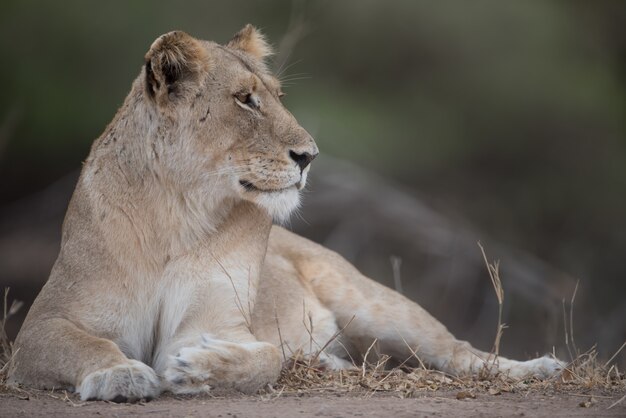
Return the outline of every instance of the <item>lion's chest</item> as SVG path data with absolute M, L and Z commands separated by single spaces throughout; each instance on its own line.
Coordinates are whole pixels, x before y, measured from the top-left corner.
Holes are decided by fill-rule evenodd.
M 258 268 L 244 261 L 239 257 L 222 257 L 217 263 L 213 257 L 188 256 L 168 264 L 160 276 L 142 291 L 134 293 L 132 302 L 120 317 L 119 337 L 116 342 L 127 357 L 142 361 L 158 370 L 160 365 L 176 348 L 171 346 L 172 341 L 204 332 L 219 334 L 225 329 L 229 329 L 250 323 L 257 291 Z M 198 329 L 199 322 L 202 329 Z M 200 323 L 197 318 L 203 319 Z

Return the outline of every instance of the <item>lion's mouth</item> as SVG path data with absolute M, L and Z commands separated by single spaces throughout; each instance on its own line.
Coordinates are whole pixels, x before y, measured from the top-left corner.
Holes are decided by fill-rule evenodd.
M 295 186 L 293 185 L 283 188 L 271 189 L 261 188 L 256 186 L 251 182 L 247 180 L 239 180 L 239 184 L 248 192 L 257 192 L 266 193 L 281 192 L 289 189 L 293 187 Z
M 247 191 L 255 191 L 260 190 L 250 182 L 246 180 L 239 180 L 239 184 Z

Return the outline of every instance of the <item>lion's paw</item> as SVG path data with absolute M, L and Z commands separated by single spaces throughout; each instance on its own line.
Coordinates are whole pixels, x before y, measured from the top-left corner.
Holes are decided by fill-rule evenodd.
M 277 354 L 275 363 L 269 355 L 275 348 L 269 344 L 261 342 L 235 343 L 217 339 L 208 334 L 204 334 L 194 346 L 182 348 L 175 356 L 170 356 L 170 361 L 163 375 L 168 390 L 174 393 L 185 394 L 206 392 L 214 387 L 233 388 L 245 392 L 254 392 L 261 386 L 274 380 L 278 377 L 280 369 L 280 360 Z
M 334 370 L 353 370 L 357 368 L 353 363 L 349 361 L 332 354 L 321 353 L 318 358 L 320 365 L 321 369 Z
M 133 360 L 129 360 L 127 364 L 123 364 L 95 371 L 87 375 L 80 384 L 77 390 L 80 394 L 81 400 L 107 400 L 117 402 L 135 402 L 141 399 L 151 399 L 159 395 L 160 391 L 160 381 L 153 369 L 139 361 Z
M 214 338 L 208 334 L 204 334 L 195 346 L 182 348 L 175 356 L 170 356 L 170 362 L 164 373 L 165 380 L 168 384 L 168 389 L 174 393 L 194 393 L 205 392 L 211 389 L 215 375 L 223 377 L 225 372 L 229 369 L 233 369 L 232 365 L 237 361 L 237 351 L 242 350 L 235 344 Z
M 170 356 L 170 362 L 163 376 L 167 384 L 167 389 L 174 393 L 197 393 L 209 391 L 211 388 L 209 384 L 212 374 L 210 370 L 206 368 L 198 367 L 202 361 L 202 357 L 208 357 L 209 355 L 204 349 L 196 347 L 187 347 L 182 349 L 176 356 Z
M 535 377 L 541 379 L 546 379 L 554 376 L 562 372 L 567 364 L 555 358 L 547 356 L 542 357 L 527 361 L 522 362 L 509 370 L 509 377 L 519 379 L 529 377 Z

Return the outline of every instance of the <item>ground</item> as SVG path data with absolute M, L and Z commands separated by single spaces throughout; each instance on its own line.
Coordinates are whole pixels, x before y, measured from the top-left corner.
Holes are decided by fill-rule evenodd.
M 404 370 L 379 370 L 375 368 L 334 372 L 322 371 L 303 363 L 296 363 L 284 369 L 278 383 L 256 395 L 246 395 L 226 392 L 192 396 L 177 396 L 167 393 L 152 401 L 133 404 L 118 404 L 100 401 L 83 402 L 74 394 L 63 391 L 44 391 L 25 388 L 15 388 L 0 384 L 0 417 L 83 417 L 87 416 L 214 417 L 218 418 L 255 417 L 347 417 L 381 416 L 397 418 L 418 416 L 423 417 L 452 416 L 456 417 L 523 416 L 535 417 L 584 416 L 626 416 L 626 380 L 619 372 L 614 375 L 595 373 L 581 376 L 583 368 L 573 368 L 573 372 L 545 381 L 531 379 L 513 382 L 501 376 L 463 379 L 448 376 L 440 372 L 422 369 Z
M 214 397 L 208 395 L 191 397 L 164 396 L 150 402 L 134 404 L 117 404 L 106 402 L 81 402 L 71 394 L 67 396 L 61 392 L 32 392 L 28 394 L 0 393 L 0 417 L 78 417 L 95 416 L 204 417 L 230 418 L 253 417 L 350 417 L 383 416 L 398 418 L 407 417 L 430 417 L 447 416 L 462 417 L 479 416 L 483 417 L 496 416 L 555 417 L 626 416 L 626 401 L 610 409 L 606 409 L 621 397 L 617 394 L 609 395 L 572 394 L 506 393 L 494 395 L 488 393 L 476 394 L 474 398 L 457 399 L 459 392 L 444 390 L 421 393 L 412 398 L 399 398 L 395 394 L 374 392 L 341 394 L 335 393 L 296 393 L 249 396 L 237 395 Z

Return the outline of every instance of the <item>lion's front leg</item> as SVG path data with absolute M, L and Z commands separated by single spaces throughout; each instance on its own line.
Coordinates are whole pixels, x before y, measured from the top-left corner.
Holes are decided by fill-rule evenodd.
M 164 373 L 164 377 L 167 383 L 166 388 L 174 393 L 194 393 L 203 392 L 216 388 L 232 388 L 247 393 L 254 393 L 262 387 L 277 380 L 282 366 L 281 357 L 276 347 L 268 343 L 262 342 L 255 342 L 236 343 L 217 338 L 209 334 L 201 334 L 194 343 L 184 346 L 174 355 L 170 356 L 168 365 Z
M 228 254 L 221 256 L 203 255 L 184 257 L 169 265 L 164 278 L 165 286 L 162 290 L 165 302 L 161 310 L 158 348 L 154 363 L 156 372 L 164 377 L 165 389 L 177 393 L 195 393 L 218 388 L 234 389 L 248 393 L 255 391 L 278 378 L 282 364 L 281 357 L 277 348 L 270 344 L 258 341 L 251 332 L 251 318 L 258 285 L 260 254 L 258 264 L 244 259 L 240 256 Z
M 15 368 L 10 369 L 9 383 L 19 383 L 43 389 L 68 388 L 80 393 L 81 400 L 107 400 L 116 402 L 135 401 L 154 398 L 161 392 L 161 385 L 158 377 L 152 368 L 142 362 L 127 358 L 112 340 L 97 337 L 88 333 L 69 320 L 62 318 L 39 319 L 26 322 L 16 342 Z

